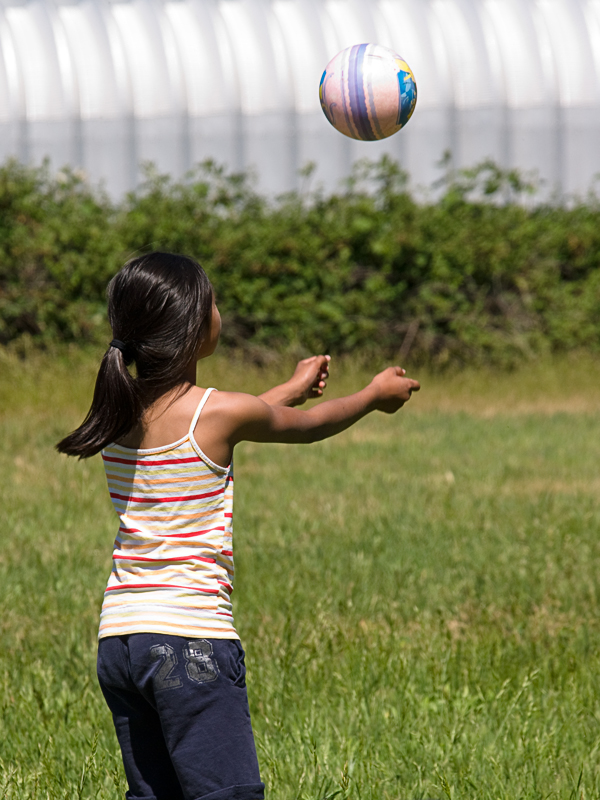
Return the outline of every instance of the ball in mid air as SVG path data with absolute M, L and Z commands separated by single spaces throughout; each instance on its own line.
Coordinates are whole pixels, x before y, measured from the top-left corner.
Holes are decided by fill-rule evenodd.
M 329 62 L 322 76 L 319 89 L 321 107 L 329 122 L 340 132 L 349 137 L 360 140 L 371 141 L 386 138 L 397 132 L 408 122 L 415 108 L 417 97 L 417 86 L 412 70 L 402 58 L 389 48 L 375 44 L 357 44 L 343 50 Z

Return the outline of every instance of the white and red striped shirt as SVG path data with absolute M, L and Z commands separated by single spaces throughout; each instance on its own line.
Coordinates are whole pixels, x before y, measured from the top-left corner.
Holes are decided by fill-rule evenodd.
M 203 407 L 212 390 L 207 388 L 194 415 L 187 435 L 175 443 L 152 449 L 131 449 L 112 443 L 102 451 L 110 496 L 121 521 L 113 552 L 113 566 L 106 590 L 101 614 L 99 637 L 145 632 L 153 632 L 194 637 L 239 639 L 234 627 L 230 597 L 233 587 L 234 570 L 232 545 L 233 471 L 215 464 L 201 450 L 194 438 L 194 430 Z

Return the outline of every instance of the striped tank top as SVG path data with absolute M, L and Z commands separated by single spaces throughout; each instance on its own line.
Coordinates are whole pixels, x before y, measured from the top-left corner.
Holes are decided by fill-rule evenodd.
M 194 415 L 187 435 L 174 443 L 153 449 L 133 449 L 114 444 L 107 446 L 102 454 L 111 500 L 121 521 L 113 550 L 113 566 L 104 597 L 100 621 L 99 637 L 148 632 L 207 638 L 238 639 L 233 622 L 231 600 L 234 572 L 232 543 L 233 472 L 214 463 L 203 453 L 194 438 L 194 428 L 212 389 L 207 389 Z

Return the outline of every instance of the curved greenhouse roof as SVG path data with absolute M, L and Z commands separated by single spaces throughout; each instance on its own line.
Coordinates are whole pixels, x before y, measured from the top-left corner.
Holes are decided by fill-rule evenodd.
M 470 166 L 489 156 L 503 166 L 538 171 L 549 191 L 585 192 L 600 169 L 600 0 L 116 0 L 4 0 L 0 10 L 0 158 L 12 155 L 34 162 L 49 154 L 55 167 L 65 163 L 82 167 L 94 182 L 102 178 L 113 195 L 136 185 L 141 161 L 153 160 L 160 170 L 177 175 L 208 156 L 235 169 L 255 168 L 261 189 L 276 193 L 295 187 L 299 169 L 309 161 L 318 163 L 317 179 L 332 189 L 357 157 L 376 158 L 385 151 L 400 159 L 415 184 L 427 185 L 439 175 L 435 165 L 445 150 L 450 150 L 456 166 Z M 416 76 L 420 95 L 415 113 L 407 128 L 385 142 L 354 142 L 333 131 L 321 112 L 317 88 L 324 66 L 339 49 L 364 40 L 391 46 L 408 61 Z

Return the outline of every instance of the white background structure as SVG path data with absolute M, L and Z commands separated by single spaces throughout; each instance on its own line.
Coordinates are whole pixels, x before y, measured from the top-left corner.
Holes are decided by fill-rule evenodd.
M 48 154 L 55 168 L 67 163 L 84 169 L 93 183 L 102 180 L 115 197 L 138 183 L 140 162 L 152 160 L 160 170 L 177 176 L 208 156 L 235 169 L 255 168 L 260 188 L 273 194 L 296 187 L 299 169 L 309 161 L 317 162 L 317 179 L 332 190 L 357 158 L 376 158 L 386 151 L 401 161 L 416 185 L 429 185 L 439 173 L 435 166 L 446 149 L 451 151 L 455 166 L 470 166 L 489 156 L 503 166 L 538 171 L 548 192 L 585 193 L 600 170 L 600 0 L 3 0 L 0 10 L 0 159 L 13 155 L 35 164 Z M 385 142 L 353 142 L 332 129 L 318 106 L 318 83 L 325 65 L 340 49 L 366 40 L 390 46 L 406 59 L 415 73 L 419 91 L 416 111 L 407 128 Z

